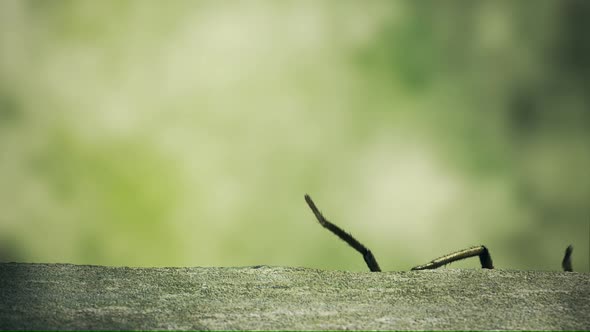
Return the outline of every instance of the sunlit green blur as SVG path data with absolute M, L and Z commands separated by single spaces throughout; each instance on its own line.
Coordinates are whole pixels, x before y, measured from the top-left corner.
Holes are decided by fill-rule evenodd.
M 367 271 L 361 256 L 318 224 L 302 197 L 309 192 L 327 218 L 353 234 L 373 251 L 383 270 L 405 270 L 452 251 L 484 243 L 489 248 L 496 268 L 558 270 L 566 247 L 573 243 L 573 270 L 589 272 L 590 210 L 590 53 L 586 36 L 590 28 L 590 1 L 16 1 L 0 1 L 0 261 L 47 262 L 140 266 L 242 266 L 259 264 Z M 449 266 L 478 268 L 477 258 Z

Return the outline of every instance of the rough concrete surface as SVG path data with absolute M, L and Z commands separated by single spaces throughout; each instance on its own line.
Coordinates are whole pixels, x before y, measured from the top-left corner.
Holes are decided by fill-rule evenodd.
M 489 270 L 443 269 L 426 271 L 373 273 L 366 272 L 327 271 L 302 268 L 260 266 L 256 267 L 206 268 L 140 268 L 45 264 L 2 263 L 0 267 L 0 329 L 106 329 L 111 330 L 192 329 L 287 329 L 291 330 L 346 329 L 447 329 L 458 330 L 481 329 L 563 329 L 586 330 L 590 328 L 590 273 Z

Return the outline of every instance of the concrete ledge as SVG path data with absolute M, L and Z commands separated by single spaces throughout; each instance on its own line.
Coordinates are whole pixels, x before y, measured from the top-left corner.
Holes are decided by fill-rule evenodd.
M 273 267 L 207 268 L 139 268 L 45 264 L 0 263 L 0 329 L 7 329 L 261 329 L 445 329 L 460 330 L 483 329 L 561 329 L 590 330 L 590 274 L 560 272 L 444 269 L 426 271 L 373 273 L 365 272 L 328 271 L 301 268 Z

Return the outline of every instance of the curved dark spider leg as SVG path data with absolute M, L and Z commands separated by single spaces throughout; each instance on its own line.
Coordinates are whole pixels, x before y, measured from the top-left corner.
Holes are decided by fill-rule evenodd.
M 571 272 L 573 271 L 571 260 L 571 255 L 573 251 L 573 246 L 571 245 L 569 245 L 566 249 L 564 257 L 562 261 L 562 267 L 564 271 Z
M 480 261 L 482 268 L 493 269 L 493 263 L 490 254 L 488 250 L 485 246 L 481 245 L 482 246 L 476 246 L 446 255 L 433 260 L 426 264 L 414 267 L 410 270 L 416 270 L 435 269 L 441 266 L 460 260 L 475 256 L 479 256 Z
M 353 236 L 337 226 L 328 221 L 321 213 L 309 195 L 305 194 L 305 200 L 312 211 L 316 217 L 321 226 L 327 229 L 333 233 L 363 255 L 363 257 L 367 265 L 372 272 L 382 272 L 376 260 L 371 251 L 358 241 Z

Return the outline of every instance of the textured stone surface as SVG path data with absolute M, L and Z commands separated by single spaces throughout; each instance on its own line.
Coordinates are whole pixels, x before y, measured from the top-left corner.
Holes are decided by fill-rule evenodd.
M 301 268 L 273 267 L 207 268 L 137 268 L 51 264 L 1 263 L 0 268 L 0 329 L 311 329 L 586 329 L 590 329 L 590 274 L 557 272 L 441 269 L 428 271 L 371 273 L 366 272 L 326 271 Z

